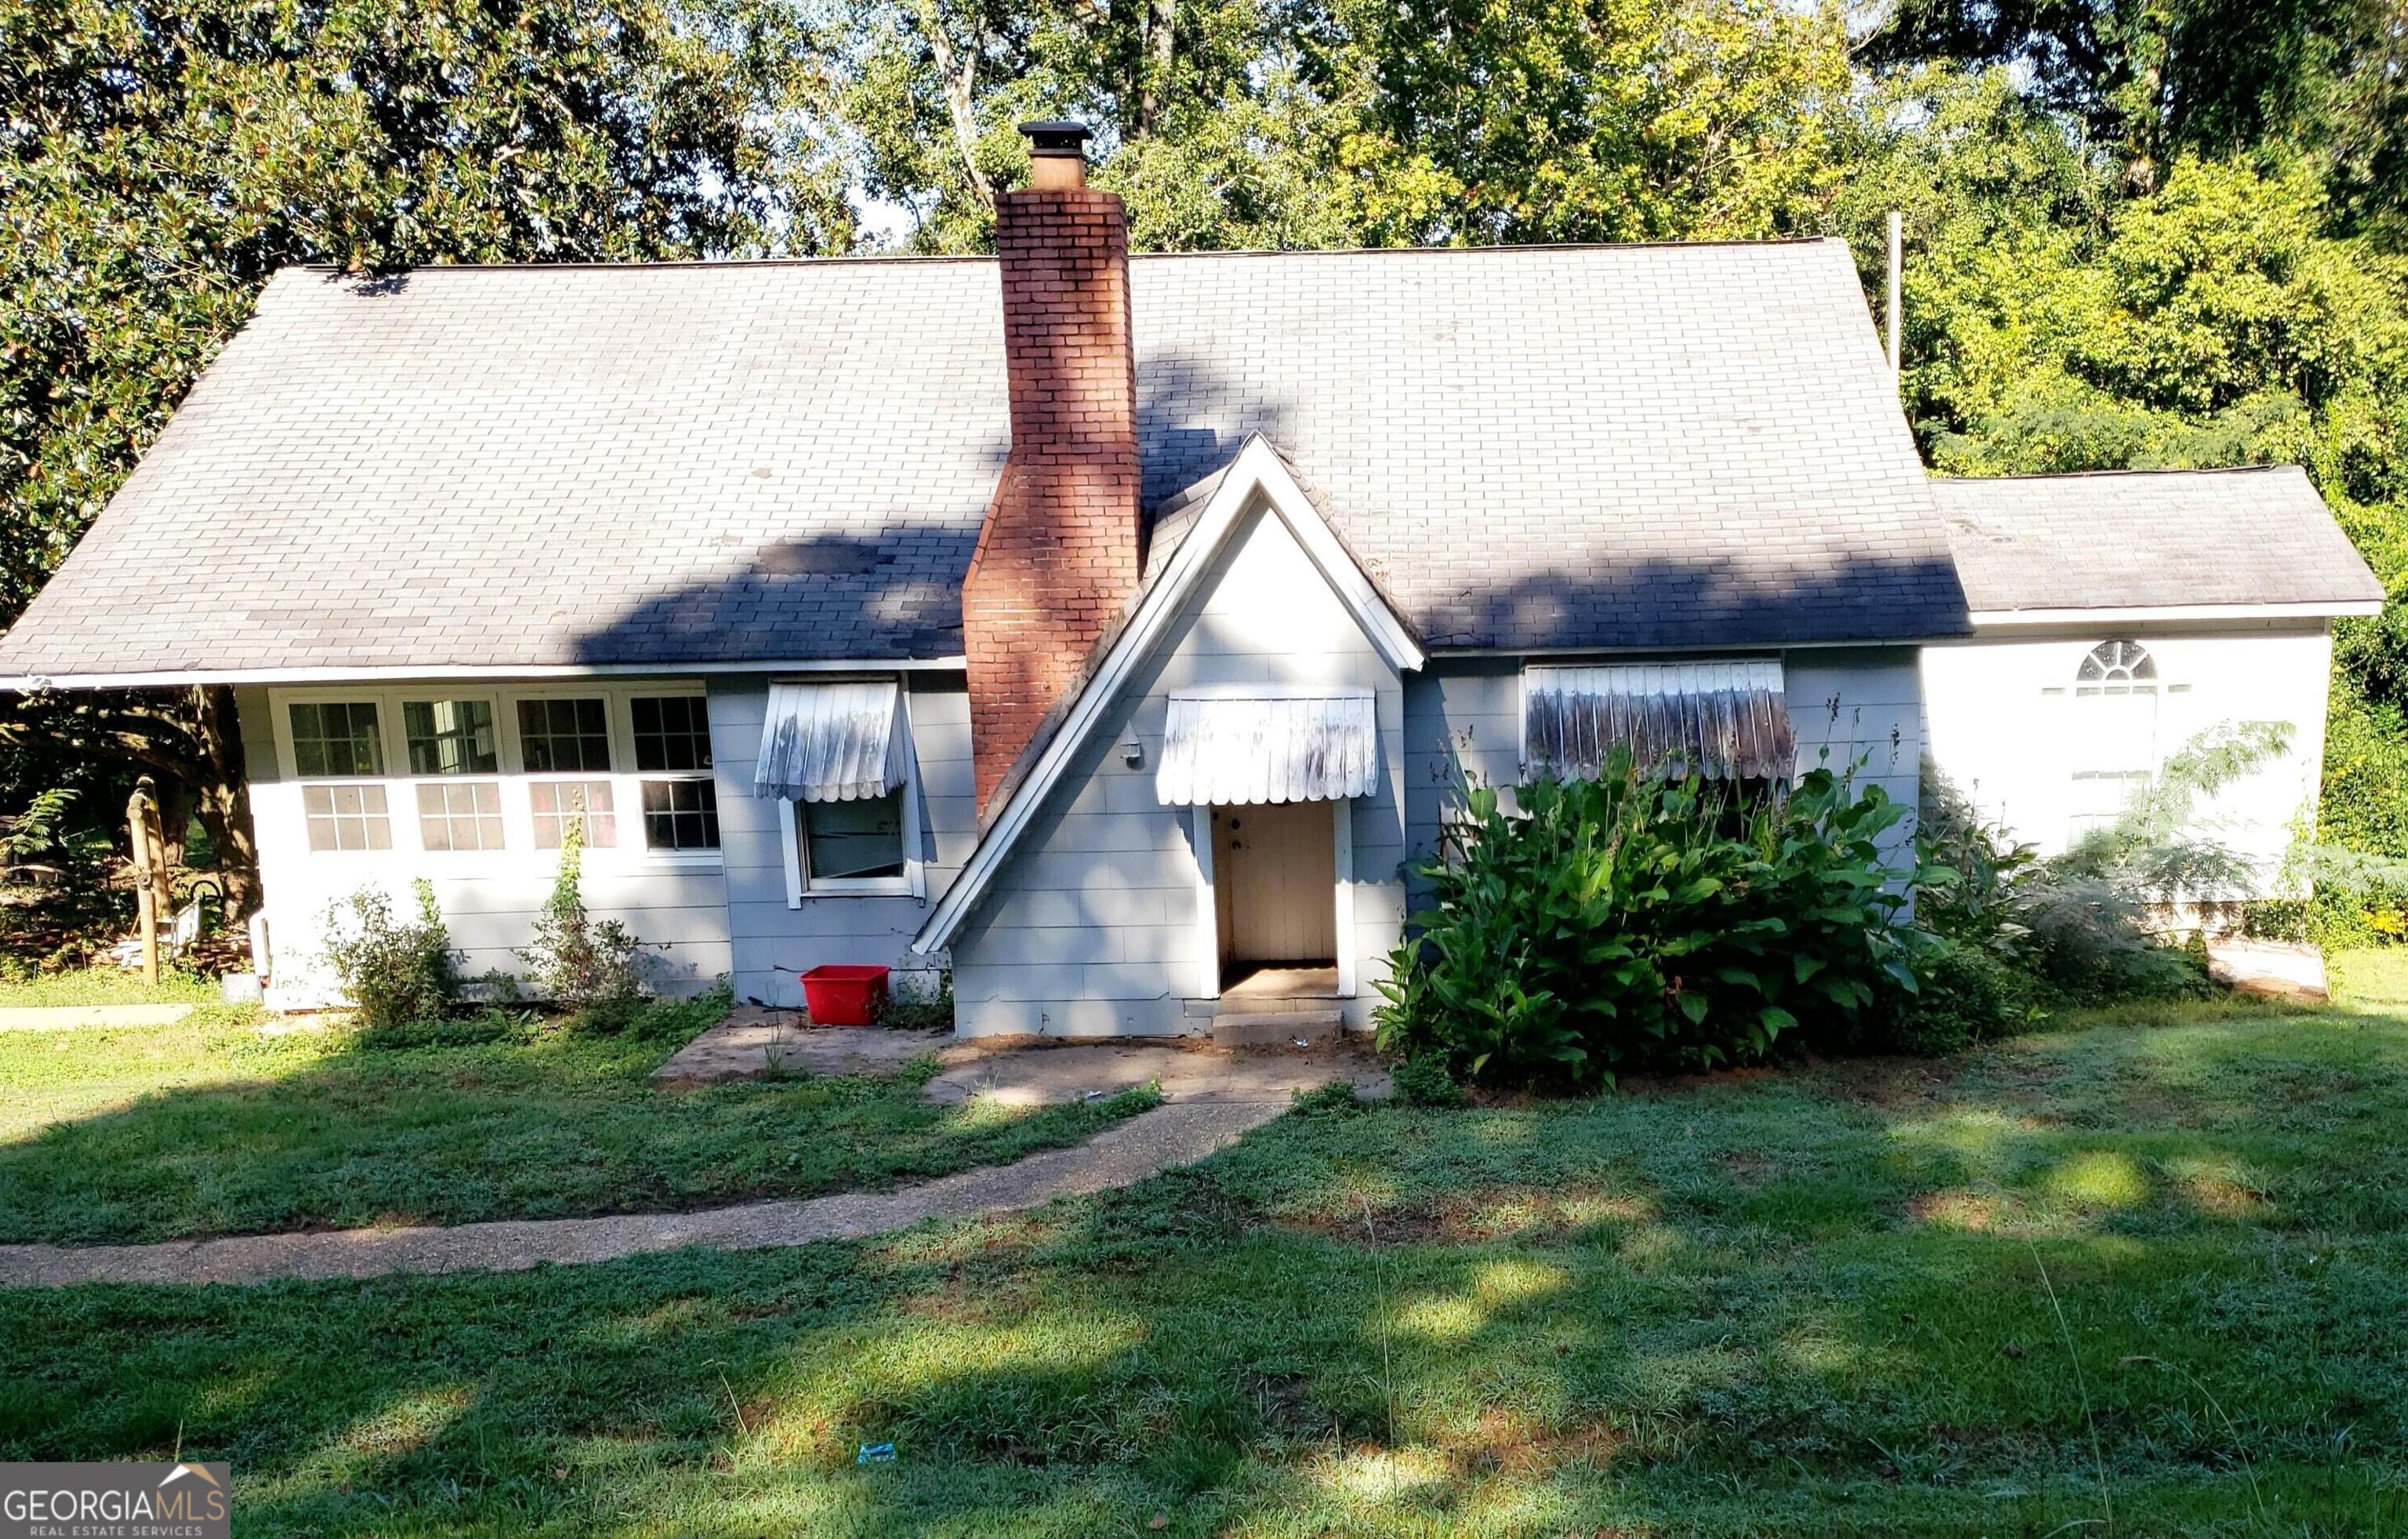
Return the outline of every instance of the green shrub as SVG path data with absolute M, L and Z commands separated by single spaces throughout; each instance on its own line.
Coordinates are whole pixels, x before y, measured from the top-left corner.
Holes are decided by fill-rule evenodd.
M 1543 781 L 1519 788 L 1519 813 L 1507 812 L 1495 788 L 1464 783 L 1438 856 L 1417 869 L 1433 899 L 1395 957 L 1375 1018 L 1383 1050 L 1437 1057 L 1467 1079 L 1605 1084 L 1622 1068 L 1695 1069 L 1760 1059 L 1802 1021 L 1848 1031 L 1887 989 L 1914 992 L 1920 936 L 1903 922 L 1910 871 L 1889 868 L 1876 843 L 1906 813 L 1875 786 L 1857 791 L 1825 768 L 1807 773 L 1788 794 L 1635 773 L 1626 752 L 1592 781 Z
M 422 877 L 411 884 L 418 910 L 415 919 L 397 917 L 389 896 L 380 888 L 363 888 L 337 904 L 328 916 L 324 956 L 362 1025 L 373 1030 L 442 1018 L 456 1005 L 460 995 L 459 955 L 452 949 L 431 884 Z
M 1391 1081 L 1398 1098 L 1406 1105 L 1446 1108 L 1463 1105 L 1469 1098 L 1452 1074 L 1444 1059 L 1433 1053 L 1398 1061 L 1391 1071 Z
M 536 923 L 534 943 L 515 953 L 528 967 L 527 980 L 538 996 L 582 1015 L 587 1026 L 605 1030 L 622 1029 L 633 1020 L 642 1001 L 643 981 L 636 960 L 642 944 L 621 920 L 591 918 L 580 894 L 581 854 L 579 826 L 571 819 L 565 824 L 559 868 L 552 891 Z
M 2030 1020 L 2037 1013 L 2037 992 L 2029 977 L 1991 952 L 1974 944 L 1948 942 L 1933 947 L 1921 968 L 1920 988 L 1913 995 L 1894 994 L 1885 1000 L 1885 1008 L 1861 1016 L 1857 1032 L 1839 1038 L 1833 1044 L 1847 1051 L 1933 1057 L 1961 1051 Z
M 954 1005 L 950 972 L 939 973 L 934 987 L 922 981 L 919 975 L 902 974 L 896 977 L 877 1017 L 880 1026 L 900 1029 L 926 1030 L 950 1029 L 954 1026 Z
M 1965 798 L 1927 761 L 1924 770 L 1917 836 L 1916 922 L 1960 950 L 1980 954 L 1994 965 L 2000 988 L 1962 994 L 1965 1006 L 1993 994 L 2005 1007 L 1993 1030 L 2053 1005 L 2080 1005 L 2128 999 L 2186 997 L 2213 989 L 2201 965 L 2152 929 L 2147 906 L 2158 885 L 2185 872 L 2231 881 L 2235 858 L 2211 842 L 2186 839 L 2181 829 L 2193 799 L 2232 771 L 2231 764 L 2264 750 L 2271 732 L 2233 747 L 2240 735 L 2205 733 L 2169 765 L 2165 784 L 2115 825 L 2058 858 L 2042 860 L 2029 844 L 2011 844 L 1999 827 L 1983 823 Z M 1946 1037 L 1954 1031 L 1911 1004 L 1901 1006 L 1899 1031 Z M 1956 972 L 1955 987 L 1974 988 L 1969 962 Z M 1987 1034 L 1969 1018 L 1963 1023 L 1975 1041 Z

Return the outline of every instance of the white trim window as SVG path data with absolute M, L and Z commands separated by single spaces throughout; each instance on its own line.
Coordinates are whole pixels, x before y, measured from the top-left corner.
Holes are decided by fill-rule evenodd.
M 528 804 L 535 848 L 547 851 L 561 849 L 567 827 L 579 827 L 582 849 L 611 850 L 619 845 L 615 790 L 609 777 L 613 768 L 610 699 L 598 694 L 521 697 L 514 701 L 519 761 L 528 775 Z
M 638 695 L 629 703 L 646 847 L 655 852 L 682 854 L 719 851 L 721 840 L 706 696 L 693 693 Z
M 907 695 L 898 678 L 874 680 L 772 683 L 755 770 L 755 795 L 778 799 L 790 907 L 799 907 L 808 896 L 925 896 L 915 755 L 911 746 Z
M 382 852 L 393 847 L 387 788 L 376 779 L 385 773 L 380 715 L 375 699 L 288 702 L 284 718 L 293 773 L 304 779 L 301 795 L 308 846 L 312 852 Z
M 271 697 L 283 779 L 296 784 L 307 846 L 311 852 L 426 855 L 451 859 L 556 851 L 567 827 L 580 827 L 584 849 L 623 868 L 705 866 L 722 860 L 706 694 L 691 681 L 536 684 L 484 692 L 432 685 L 277 691 Z
M 407 766 L 416 784 L 413 791 L 422 851 L 434 854 L 498 851 L 506 847 L 499 779 L 499 775 L 501 764 L 494 702 L 490 697 L 403 699 L 401 717 Z
M 538 780 L 529 782 L 528 791 L 535 846 L 541 851 L 562 849 L 566 829 L 573 825 L 579 828 L 580 848 L 612 850 L 618 845 L 613 784 L 608 778 L 579 781 Z

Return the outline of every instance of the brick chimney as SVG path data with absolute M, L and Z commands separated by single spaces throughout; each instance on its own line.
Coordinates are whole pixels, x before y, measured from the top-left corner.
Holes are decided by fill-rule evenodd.
M 1010 448 L 964 583 L 963 612 L 977 798 L 982 811 L 1048 711 L 1077 683 L 1092 646 L 1120 615 L 1139 579 L 1140 469 L 1137 436 L 1125 216 L 1120 197 L 1084 185 L 1083 126 L 1070 122 L 1023 124 L 1032 145 L 1032 185 L 996 199 L 996 230 L 1010 398 Z

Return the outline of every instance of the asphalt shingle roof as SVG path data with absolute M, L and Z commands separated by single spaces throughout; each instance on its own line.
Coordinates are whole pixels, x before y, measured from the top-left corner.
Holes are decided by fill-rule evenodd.
M 960 651 L 957 585 L 1008 446 L 998 280 L 988 259 L 425 269 L 380 280 L 282 272 L 110 507 L 0 648 L 0 676 L 259 669 L 732 662 L 944 655 Z M 1906 638 L 1961 631 L 1964 606 L 1943 534 L 1844 247 L 1805 243 L 1138 257 L 1131 265 L 1148 503 L 1197 482 L 1258 429 L 1296 464 L 1336 528 L 1433 647 L 1667 647 Z
M 1933 482 L 1965 590 L 1974 611 L 2380 602 L 2384 591 L 2302 471 L 2295 466 L 2231 469 L 2144 471 Z

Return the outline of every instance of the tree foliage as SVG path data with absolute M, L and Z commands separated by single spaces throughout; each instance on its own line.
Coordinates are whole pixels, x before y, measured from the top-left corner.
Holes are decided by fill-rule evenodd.
M 690 256 L 861 250 L 980 251 L 991 240 L 993 198 L 1027 176 L 1021 120 L 1074 115 L 1096 128 L 1095 181 L 1125 194 L 1140 249 L 1194 250 L 1842 234 L 1876 278 L 1885 210 L 1907 214 L 1906 403 L 1930 463 L 1956 474 L 2301 461 L 2396 597 L 2408 596 L 2408 173 L 2398 7 L 2367 0 L 1902 0 L 1879 7 L 1826 0 L 1102 0 L 1034 7 L 990 0 L 0 0 L 0 621 L 13 616 L 81 534 L 276 266 Z M 192 800 L 236 825 L 228 766 L 198 698 L 15 704 L 0 727 L 0 813 L 46 785 L 91 782 L 95 754 L 179 761 Z M 2329 770 L 2334 826 L 2372 853 L 2407 856 L 2408 605 L 2342 628 Z
M 615 259 L 846 249 L 854 235 L 843 165 L 826 144 L 826 44 L 786 7 L 740 0 L 344 0 L 303 7 L 269 0 L 0 0 L 0 204 L 9 214 L 0 244 L 0 624 L 13 619 L 99 511 L 278 266 L 306 261 L 372 270 L 427 262 Z M 10 786 L 0 812 L 48 785 L 150 768 L 176 801 L 197 806 L 239 886 L 249 837 L 229 702 L 207 691 L 18 698 L 0 710 Z

